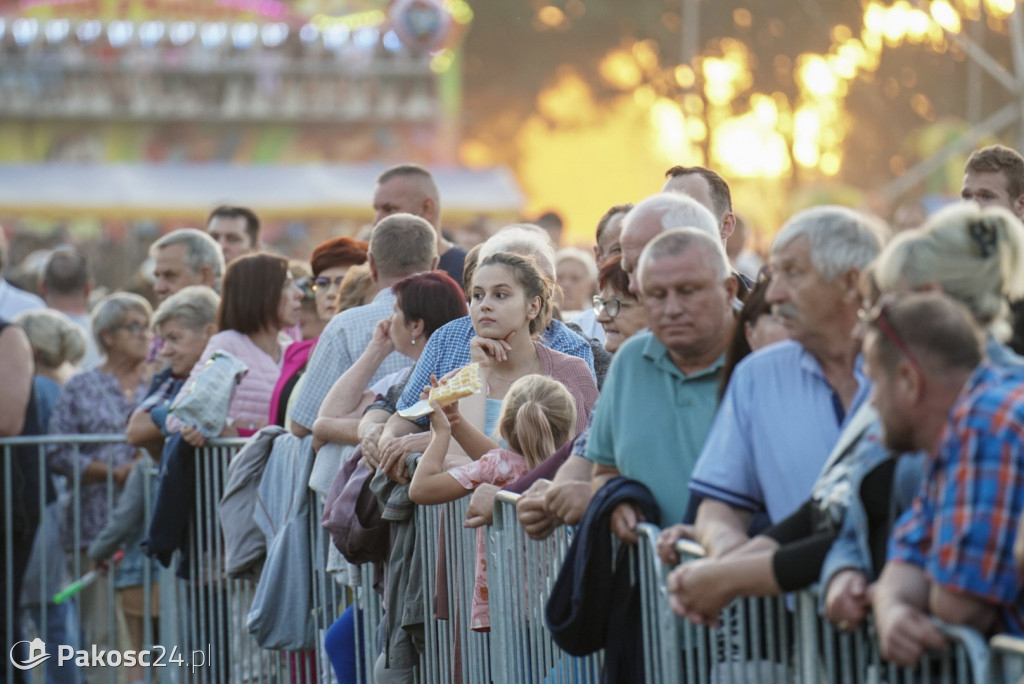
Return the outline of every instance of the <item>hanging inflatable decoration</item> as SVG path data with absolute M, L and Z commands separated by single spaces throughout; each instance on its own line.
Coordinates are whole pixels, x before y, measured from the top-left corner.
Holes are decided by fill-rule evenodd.
M 440 0 L 398 0 L 392 7 L 389 14 L 390 22 L 401 41 L 412 50 L 424 52 L 433 50 L 441 45 L 448 36 L 451 24 L 451 16 Z

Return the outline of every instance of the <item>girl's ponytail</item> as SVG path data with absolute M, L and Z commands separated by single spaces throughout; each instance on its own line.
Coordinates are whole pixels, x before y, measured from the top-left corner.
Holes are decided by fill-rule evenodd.
M 508 442 L 511 449 L 525 458 L 531 469 L 537 466 L 573 436 L 576 422 L 576 409 L 573 397 L 562 383 L 549 377 L 538 375 L 528 375 L 515 382 L 509 390 L 503 403 L 499 424 L 500 433 Z
M 521 405 L 515 416 L 515 429 L 508 439 L 510 447 L 525 458 L 531 469 L 538 465 L 557 449 L 551 425 L 541 404 L 535 400 Z

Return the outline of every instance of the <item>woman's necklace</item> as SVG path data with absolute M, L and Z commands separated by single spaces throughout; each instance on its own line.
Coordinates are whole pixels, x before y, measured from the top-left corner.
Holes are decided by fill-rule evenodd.
M 536 373 L 542 371 L 539 356 L 534 359 L 529 370 L 521 374 L 520 378 L 530 374 Z M 490 377 L 500 381 L 510 387 L 514 384 L 515 380 L 510 381 L 493 373 Z

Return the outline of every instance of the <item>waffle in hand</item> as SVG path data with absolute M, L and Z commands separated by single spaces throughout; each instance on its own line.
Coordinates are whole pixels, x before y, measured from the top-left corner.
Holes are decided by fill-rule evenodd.
M 476 361 L 465 366 L 461 369 L 444 384 L 437 387 L 432 388 L 429 394 L 429 402 L 437 401 L 440 406 L 446 406 L 482 390 L 483 386 L 479 373 L 479 365 Z

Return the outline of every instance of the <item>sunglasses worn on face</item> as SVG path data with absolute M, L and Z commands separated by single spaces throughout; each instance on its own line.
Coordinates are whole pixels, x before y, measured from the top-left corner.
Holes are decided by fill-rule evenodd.
M 605 299 L 598 296 L 593 296 L 593 305 L 597 315 L 605 314 L 610 318 L 615 318 L 620 312 L 622 308 L 627 308 L 635 305 L 631 302 L 624 302 L 618 297 L 613 297 Z
M 875 326 L 905 357 L 918 372 L 925 375 L 920 363 L 906 342 L 893 325 L 889 316 L 889 311 L 886 303 L 880 303 L 870 311 L 861 309 L 859 316 L 862 323 L 867 326 Z

